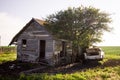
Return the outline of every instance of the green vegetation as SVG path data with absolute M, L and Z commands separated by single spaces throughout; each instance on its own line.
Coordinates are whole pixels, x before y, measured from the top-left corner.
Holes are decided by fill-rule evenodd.
M 4 77 L 0 76 L 0 80 L 120 80 L 120 65 L 115 65 L 117 66 L 108 66 L 100 67 L 98 66 L 94 68 L 90 68 L 84 69 L 79 71 L 79 70 L 73 73 L 68 73 L 64 74 L 58 73 L 60 74 L 50 74 L 46 73 L 30 74 L 29 75 L 21 74 L 19 75 L 21 76 L 15 77 L 8 76 Z M 106 61 L 107 63 L 107 60 L 120 60 L 120 47 L 101 47 L 105 52 L 106 56 L 105 54 L 105 58 L 102 62 L 104 63 L 102 64 L 103 66 Z M 7 62 L 5 61 L 15 60 L 16 58 L 16 54 L 14 53 L 9 53 L 7 54 L 0 54 L 0 63 Z M 111 62 L 110 64 L 114 65 L 114 61 L 113 64 Z M 120 64 L 120 63 L 116 63 L 116 64 Z
M 111 46 L 113 47 L 109 46 L 103 46 L 105 47 L 101 47 L 105 52 L 106 54 L 111 55 L 118 55 L 119 57 L 120 53 L 120 46 Z
M 6 62 L 10 61 L 14 61 L 16 58 L 16 50 L 14 46 L 9 47 L 7 46 L 1 46 L 0 49 L 0 64 Z
M 1 48 L 0 46 L 0 64 L 5 62 L 12 61 L 16 60 L 16 50 L 14 46 L 10 47 L 6 46 L 2 46 Z
M 120 59 L 120 46 L 103 46 L 105 47 L 101 47 L 105 53 L 105 59 Z
M 16 53 L 1 53 L 0 56 L 0 64 L 5 62 L 12 61 L 16 60 Z
M 116 66 L 118 67 L 109 67 L 102 69 L 101 68 L 89 69 L 88 70 L 79 72 L 80 71 L 70 74 L 58 74 L 54 75 L 42 74 L 33 74 L 26 76 L 23 74 L 22 73 L 19 79 L 20 80 L 119 80 L 120 78 L 120 66 Z
M 48 32 L 50 32 L 57 37 L 61 39 L 64 39 L 72 41 L 74 47 L 73 48 L 78 47 L 85 48 L 90 46 L 94 44 L 94 43 L 101 42 L 102 37 L 103 33 L 103 32 L 108 31 L 108 32 L 112 30 L 111 27 L 110 28 L 108 24 L 112 21 L 111 20 L 110 15 L 108 13 L 100 11 L 101 10 L 90 6 L 88 7 L 81 6 L 77 8 L 73 7 L 74 8 L 69 7 L 67 10 L 63 10 L 59 11 L 54 14 L 49 15 L 46 19 L 45 27 L 50 31 Z M 74 49 L 76 50 L 78 48 Z
M 7 78 L 6 76 L 6 80 L 119 80 L 120 78 L 120 66 L 115 66 L 117 67 L 107 67 L 103 69 L 99 68 L 92 69 L 88 69 L 85 71 L 80 71 L 82 72 L 79 71 L 74 73 L 68 74 L 58 74 L 52 75 L 44 73 L 42 74 L 31 74 L 26 76 L 25 74 L 21 74 L 18 79 L 11 78 Z M 2 79 L 4 80 L 4 78 Z

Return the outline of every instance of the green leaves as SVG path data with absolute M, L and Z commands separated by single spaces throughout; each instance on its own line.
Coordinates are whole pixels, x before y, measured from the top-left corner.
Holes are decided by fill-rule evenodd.
M 69 8 L 66 10 L 62 10 L 54 14 L 48 16 L 46 20 L 47 23 L 45 25 L 48 30 L 54 35 L 59 38 L 60 38 L 73 41 L 74 44 L 72 45 L 77 45 L 83 47 L 89 46 L 93 44 L 94 43 L 102 41 L 101 39 L 101 35 L 102 36 L 104 31 L 111 31 L 111 28 L 107 24 L 111 22 L 111 18 L 109 18 L 109 14 L 108 14 L 104 12 L 100 12 L 100 10 L 92 7 L 85 7 L 81 6 L 81 7 L 76 8 L 72 7 L 74 8 Z

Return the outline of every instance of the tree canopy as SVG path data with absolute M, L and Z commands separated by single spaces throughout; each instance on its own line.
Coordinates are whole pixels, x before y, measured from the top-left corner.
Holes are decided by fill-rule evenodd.
M 68 40 L 72 41 L 74 46 L 87 47 L 93 44 L 94 43 L 101 42 L 102 40 L 102 36 L 104 31 L 111 31 L 111 28 L 107 24 L 111 22 L 111 18 L 110 18 L 108 13 L 102 12 L 98 9 L 91 7 L 85 7 L 81 6 L 81 7 L 76 8 L 72 7 L 74 8 L 69 8 L 66 10 L 62 10 L 54 14 L 49 15 L 46 19 L 46 23 L 45 25 L 46 27 L 51 33 L 52 34 L 59 38 Z

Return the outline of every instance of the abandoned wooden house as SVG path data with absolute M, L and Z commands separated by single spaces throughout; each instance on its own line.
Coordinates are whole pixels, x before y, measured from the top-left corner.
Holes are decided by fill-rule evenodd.
M 29 62 L 43 62 L 50 65 L 55 66 L 53 65 L 58 65 L 64 63 L 70 63 L 74 61 L 72 52 L 72 45 L 70 41 L 67 41 L 62 39 L 58 39 L 54 37 L 54 36 L 50 34 L 48 30 L 43 26 L 44 22 L 44 21 L 38 19 L 32 18 L 23 28 L 20 32 L 19 31 L 12 40 L 9 45 L 15 44 L 16 46 L 17 44 L 17 60 Z

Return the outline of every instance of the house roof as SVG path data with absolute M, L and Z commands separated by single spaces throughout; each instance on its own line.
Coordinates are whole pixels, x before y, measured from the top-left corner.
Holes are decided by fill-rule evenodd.
M 12 43 L 13 45 L 15 41 L 16 43 L 18 39 L 21 33 L 22 33 L 28 28 L 31 23 L 35 21 L 35 23 L 36 21 L 39 25 L 44 26 L 45 22 L 45 21 L 39 19 L 33 18 L 20 30 L 16 35 L 15 35 L 11 41 L 8 46 L 12 45 Z M 54 35 L 52 35 L 52 38 L 56 40 L 65 41 L 69 41 L 64 39 L 59 39 Z M 49 33 L 50 35 L 52 34 L 50 33 Z
M 39 24 L 43 26 L 45 22 L 45 21 L 38 19 L 32 18 L 39 23 Z
M 31 22 L 29 22 L 16 34 L 11 41 L 9 45 L 11 45 L 18 40 L 18 38 L 22 32 L 24 32 L 29 26 L 33 21 L 35 21 L 41 25 L 43 26 L 45 22 L 45 21 L 38 19 L 33 18 L 29 21 Z

